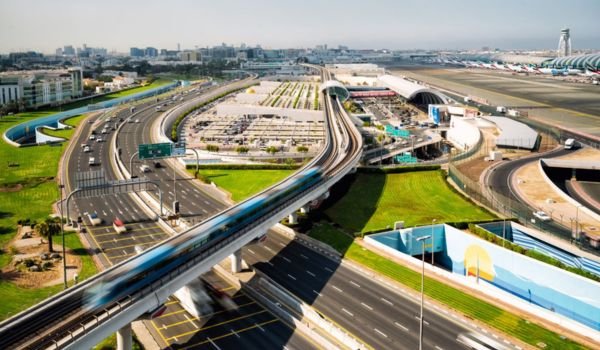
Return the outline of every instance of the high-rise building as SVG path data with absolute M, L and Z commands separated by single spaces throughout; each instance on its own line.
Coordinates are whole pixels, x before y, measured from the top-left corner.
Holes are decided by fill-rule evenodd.
M 558 50 L 558 55 L 559 57 L 570 56 L 572 52 L 572 49 L 570 35 L 570 30 L 569 28 L 565 28 L 561 30 L 561 34 L 559 39 Z
M 75 56 L 76 52 L 72 45 L 65 45 L 63 49 L 63 54 L 67 56 Z
M 139 48 L 133 47 L 131 48 L 130 49 L 130 56 L 133 57 L 143 57 L 144 55 L 144 50 Z
M 158 55 L 158 50 L 156 48 L 152 47 L 147 47 L 145 50 L 145 56 L 152 57 L 157 57 Z

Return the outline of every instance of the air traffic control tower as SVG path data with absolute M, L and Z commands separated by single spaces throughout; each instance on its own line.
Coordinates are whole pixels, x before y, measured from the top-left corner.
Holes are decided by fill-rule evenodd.
M 572 51 L 571 47 L 570 30 L 569 28 L 565 28 L 561 30 L 561 34 L 559 39 L 558 50 L 558 57 L 561 57 L 570 56 Z

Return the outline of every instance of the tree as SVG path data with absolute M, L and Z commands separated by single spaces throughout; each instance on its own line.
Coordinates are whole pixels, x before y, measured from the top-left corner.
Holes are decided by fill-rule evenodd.
M 49 252 L 53 252 L 53 246 L 52 237 L 59 234 L 62 223 L 60 218 L 56 217 L 48 217 L 42 222 L 35 225 L 35 229 L 36 233 L 42 237 L 47 238 L 48 242 L 48 246 Z
M 206 150 L 210 152 L 219 152 L 219 147 L 216 145 L 215 145 L 210 144 L 206 146 Z
M 297 152 L 302 153 L 307 153 L 309 149 L 307 148 L 309 147 L 303 146 L 301 145 L 296 148 Z
M 278 152 L 279 152 L 279 149 L 277 147 L 273 146 L 269 146 L 266 150 L 266 152 L 271 154 L 273 155 Z
M 249 152 L 249 148 L 244 146 L 239 146 L 236 148 L 236 152 L 240 154 L 245 154 Z

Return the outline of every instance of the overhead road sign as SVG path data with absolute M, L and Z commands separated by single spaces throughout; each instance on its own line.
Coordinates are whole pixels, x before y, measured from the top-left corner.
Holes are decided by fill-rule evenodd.
M 172 156 L 172 143 L 158 143 L 156 144 L 142 144 L 138 145 L 138 156 L 140 160 L 150 159 L 154 159 L 170 157 Z

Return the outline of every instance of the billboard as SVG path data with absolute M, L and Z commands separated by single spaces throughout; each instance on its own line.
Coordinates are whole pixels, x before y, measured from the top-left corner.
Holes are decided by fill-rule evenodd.
M 433 105 L 429 105 L 428 108 L 428 113 L 429 117 L 434 123 L 439 124 L 441 120 L 440 119 L 440 111 L 438 106 Z

